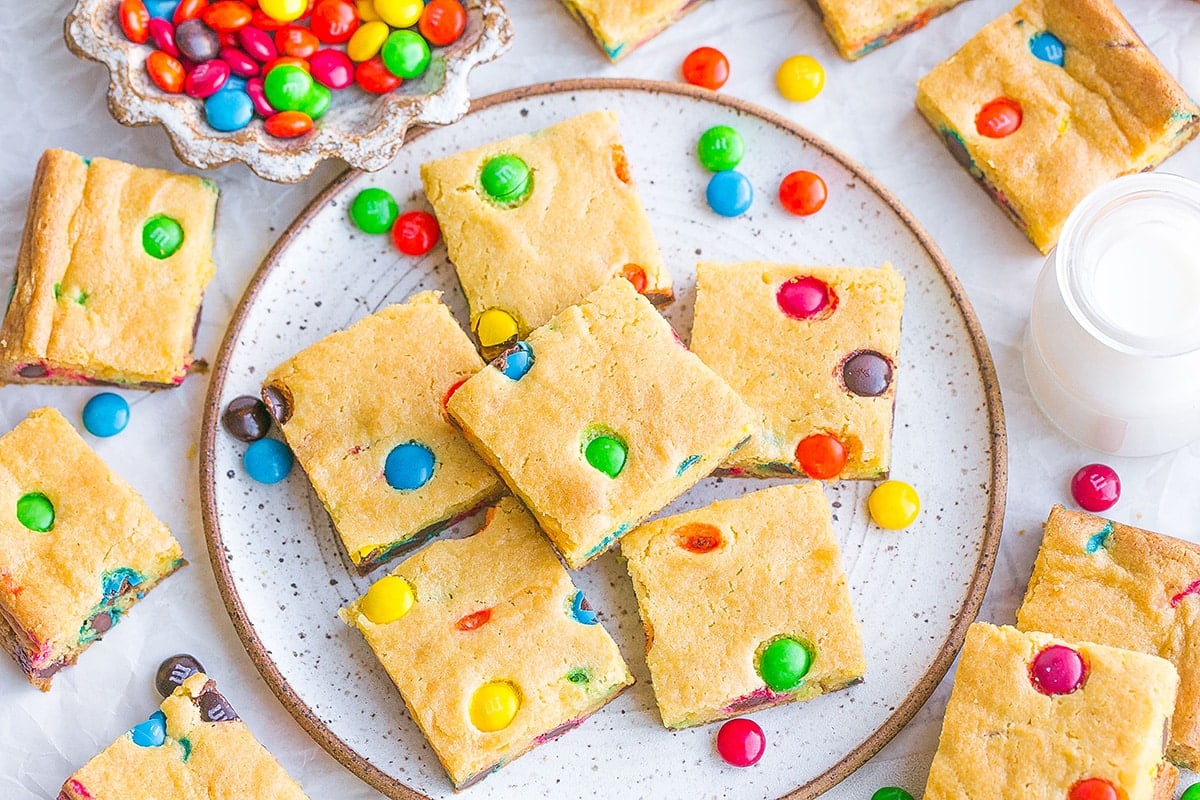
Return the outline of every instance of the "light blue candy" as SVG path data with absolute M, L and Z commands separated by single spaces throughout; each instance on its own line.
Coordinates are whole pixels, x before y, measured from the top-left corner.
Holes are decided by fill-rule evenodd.
M 231 74 L 218 91 L 238 91 L 245 92 L 247 87 L 247 79 L 240 76 Z
M 130 732 L 133 742 L 141 747 L 157 747 L 164 744 L 166 737 L 166 717 L 162 711 L 156 711 L 150 718 L 134 727 Z
M 179 0 L 144 0 L 144 5 L 149 13 L 150 17 L 171 20 L 179 4 Z
M 394 490 L 409 491 L 421 488 L 432 478 L 435 466 L 435 459 L 431 450 L 419 442 L 411 441 L 392 448 L 385 462 L 384 473 L 386 481 Z
M 1062 41 L 1052 33 L 1046 32 L 1041 32 L 1030 38 L 1029 45 L 1032 55 L 1041 60 L 1062 67 L 1064 63 L 1065 53 L 1065 47 Z
M 108 391 L 94 396 L 86 403 L 82 412 L 82 422 L 87 431 L 95 436 L 104 438 L 113 436 L 123 431 L 129 422 L 130 408 L 126 400 L 118 395 Z
M 287 477 L 291 470 L 294 462 L 294 457 L 287 445 L 276 439 L 264 438 L 249 444 L 243 458 L 243 466 L 252 479 L 260 483 L 269 484 L 277 483 Z
M 598 617 L 595 611 L 588 607 L 587 603 L 582 591 L 577 591 L 574 595 L 572 599 L 571 613 L 575 620 L 584 625 L 595 625 L 598 621 Z
M 513 348 L 498 358 L 496 364 L 501 373 L 511 380 L 520 380 L 531 368 L 534 362 L 532 350 L 529 344 L 523 341 L 517 343 Z
M 246 92 L 235 88 L 230 90 L 228 82 L 235 80 L 232 76 L 222 89 L 207 98 L 204 102 L 205 117 L 208 125 L 218 131 L 229 132 L 244 129 L 254 117 L 254 103 Z
M 711 210 L 724 217 L 736 217 L 746 212 L 753 202 L 753 187 L 746 176 L 735 170 L 726 170 L 714 174 L 710 180 L 706 192 L 706 198 Z

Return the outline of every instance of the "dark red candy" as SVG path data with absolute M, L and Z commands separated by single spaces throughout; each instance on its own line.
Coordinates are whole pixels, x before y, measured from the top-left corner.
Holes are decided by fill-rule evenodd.
M 168 21 L 161 18 L 152 18 L 149 22 L 149 34 L 155 45 L 159 49 L 174 57 L 178 58 L 180 54 L 175 42 L 175 27 Z
M 190 676 L 199 672 L 204 672 L 204 668 L 197 659 L 187 654 L 178 654 L 165 659 L 160 665 L 156 673 L 155 680 L 156 689 L 163 698 L 167 697 Z
M 233 437 L 244 442 L 252 442 L 263 438 L 269 431 L 272 423 L 270 414 L 262 401 L 252 396 L 239 396 L 228 404 L 221 418 L 225 430 Z
M 229 65 L 218 59 L 214 59 L 199 64 L 189 72 L 184 84 L 184 92 L 191 97 L 200 98 L 207 98 L 219 91 L 228 79 L 231 73 Z
M 248 80 L 246 88 L 246 92 L 250 97 L 254 106 L 256 113 L 262 117 L 266 118 L 275 114 L 276 110 L 270 104 L 266 98 L 263 80 L 259 77 Z
M 181 55 L 189 60 L 198 64 L 217 58 L 221 47 L 220 37 L 218 33 L 207 26 L 201 19 L 196 18 L 182 22 L 175 30 L 175 42 Z
M 1072 693 L 1082 686 L 1086 678 L 1087 669 L 1084 660 L 1078 651 L 1063 645 L 1050 645 L 1040 651 L 1033 660 L 1030 666 L 1030 679 L 1037 690 L 1046 695 L 1063 695 Z
M 890 361 L 880 353 L 870 350 L 862 350 L 853 354 L 843 362 L 842 371 L 843 383 L 848 391 L 858 396 L 873 397 L 883 394 L 891 384 L 893 371 Z
M 238 719 L 238 715 L 226 699 L 214 688 L 208 688 L 200 696 L 196 702 L 200 712 L 201 719 L 207 722 L 226 722 Z

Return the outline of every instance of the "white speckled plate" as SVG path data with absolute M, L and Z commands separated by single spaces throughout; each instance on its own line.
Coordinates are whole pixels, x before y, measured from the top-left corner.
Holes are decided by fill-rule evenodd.
M 204 425 L 202 488 L 210 552 L 227 606 L 250 655 L 277 695 L 318 742 L 363 779 L 393 798 L 451 797 L 450 783 L 359 633 L 339 623 L 334 612 L 369 586 L 347 569 L 325 512 L 299 468 L 280 485 L 255 485 L 239 467 L 244 446 L 220 430 L 219 412 L 234 396 L 257 393 L 265 372 L 305 345 L 419 289 L 439 289 L 462 321 L 466 306 L 443 245 L 417 260 L 398 254 L 387 236 L 362 235 L 347 221 L 348 200 L 368 185 L 385 187 L 406 207 L 426 207 L 418 176 L 420 163 L 601 107 L 618 111 L 630 164 L 676 282 L 677 301 L 665 313 L 685 338 L 691 327 L 695 260 L 769 259 L 793 263 L 874 265 L 889 259 L 906 277 L 908 293 L 899 371 L 893 476 L 917 485 L 925 508 L 916 524 L 899 533 L 873 527 L 865 507 L 871 483 L 851 482 L 828 486 L 856 612 L 863 624 L 869 671 L 863 684 L 813 701 L 756 712 L 770 742 L 767 754 L 756 768 L 739 770 L 723 765 L 712 749 L 715 725 L 671 733 L 661 727 L 642 654 L 644 642 L 629 578 L 611 552 L 575 575 L 628 659 L 638 683 L 577 730 L 514 761 L 466 794 L 500 798 L 810 798 L 833 786 L 873 754 L 910 719 L 948 669 L 983 597 L 1000 537 L 1006 483 L 1004 426 L 996 379 L 983 335 L 957 280 L 923 231 L 860 167 L 782 118 L 727 97 L 673 84 L 592 80 L 534 87 L 484 99 L 458 124 L 414 136 L 391 166 L 377 174 L 349 174 L 337 181 L 297 220 L 265 261 L 240 304 L 216 363 Z M 752 210 L 741 218 L 723 220 L 708 210 L 703 199 L 707 176 L 693 155 L 698 134 L 721 122 L 737 127 L 745 136 L 748 154 L 741 168 L 759 192 Z M 781 176 L 800 167 L 821 173 L 830 187 L 830 201 L 818 215 L 802 219 L 784 213 L 774 196 Z M 761 487 L 763 481 L 707 479 L 667 510 L 677 511 Z M 469 520 L 447 535 L 468 535 L 477 521 Z

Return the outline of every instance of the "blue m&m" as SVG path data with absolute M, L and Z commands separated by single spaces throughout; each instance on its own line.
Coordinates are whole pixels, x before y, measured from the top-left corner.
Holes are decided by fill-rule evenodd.
M 1032 37 L 1029 42 L 1029 46 L 1033 55 L 1040 60 L 1062 67 L 1065 59 L 1065 48 L 1063 42 L 1052 33 L 1044 31 Z
M 250 477 L 259 483 L 270 484 L 276 483 L 287 477 L 291 470 L 294 462 L 294 457 L 287 445 L 276 439 L 264 438 L 249 444 L 243 458 L 243 465 Z
M 130 407 L 124 398 L 114 393 L 104 392 L 94 396 L 85 405 L 82 412 L 82 422 L 87 431 L 95 436 L 104 438 L 113 436 L 123 431 L 127 426 L 130 415 Z
M 529 344 L 525 342 L 518 342 L 514 347 L 497 357 L 494 363 L 498 370 L 508 378 L 515 381 L 520 379 L 529 372 L 534 362 L 533 352 Z
M 585 625 L 595 625 L 599 621 L 596 613 L 587 602 L 582 592 L 577 590 L 571 599 L 571 605 L 570 612 L 573 618 L 578 622 Z
M 409 491 L 421 488 L 432 478 L 435 466 L 435 459 L 431 450 L 419 442 L 411 441 L 396 446 L 390 452 L 385 460 L 384 474 L 388 485 L 397 490 Z
M 710 180 L 706 192 L 707 203 L 714 212 L 725 217 L 736 217 L 746 212 L 751 206 L 753 199 L 753 188 L 747 177 L 736 170 L 725 170 L 714 174 Z
M 166 734 L 166 716 L 161 710 L 153 714 L 150 718 L 134 727 L 130 732 L 133 742 L 140 747 L 159 747 L 165 742 Z

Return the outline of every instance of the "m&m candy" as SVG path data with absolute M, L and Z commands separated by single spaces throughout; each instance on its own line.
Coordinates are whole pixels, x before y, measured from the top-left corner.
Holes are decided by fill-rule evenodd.
M 403 254 L 414 256 L 422 256 L 432 250 L 440 238 L 440 230 L 436 218 L 425 210 L 411 210 L 399 216 L 392 227 L 392 238 L 395 245 Z
M 919 514 L 920 504 L 916 490 L 910 484 L 897 480 L 888 480 L 876 487 L 868 497 L 868 508 L 873 521 L 882 528 L 892 530 L 902 529 L 912 524 Z
M 473 695 L 469 704 L 469 716 L 472 723 L 479 731 L 492 732 L 502 730 L 511 724 L 520 707 L 520 699 L 514 687 L 506 681 L 494 681 L 481 686 Z
M 744 155 L 744 140 L 737 130 L 729 126 L 719 125 L 708 129 L 700 137 L 697 144 L 697 155 L 702 165 L 710 171 L 717 172 L 734 169 L 741 162 Z
M 264 403 L 256 397 L 244 395 L 235 398 L 228 404 L 221 417 L 222 425 L 230 435 L 241 441 L 249 443 L 263 438 L 269 431 L 272 424 L 272 419 Z
M 794 319 L 809 320 L 822 317 L 833 310 L 836 306 L 837 299 L 831 287 L 823 281 L 813 276 L 796 276 L 784 282 L 777 291 L 776 296 L 777 303 L 784 314 Z
M 725 217 L 736 217 L 746 212 L 753 202 L 753 189 L 748 177 L 735 170 L 725 170 L 714 174 L 708 184 L 706 191 L 706 199 L 709 206 L 715 213 Z
M 1006 97 L 999 97 L 984 105 L 976 115 L 975 122 L 977 131 L 980 135 L 990 138 L 1004 138 L 1016 132 L 1022 124 L 1023 116 L 1021 107 L 1016 101 Z
M 1038 652 L 1030 666 L 1030 679 L 1036 689 L 1045 695 L 1063 695 L 1073 693 L 1082 685 L 1086 677 L 1086 666 L 1082 657 L 1078 651 L 1063 645 L 1051 645 Z
M 585 458 L 589 465 L 612 478 L 616 478 L 624 469 L 627 459 L 627 447 L 620 439 L 615 436 L 607 434 L 601 434 L 589 440 L 585 446 L 584 451 Z
M 872 794 L 871 800 L 914 800 L 913 796 L 901 787 L 882 787 Z
M 259 0 L 258 6 L 268 17 L 281 22 L 288 22 L 300 18 L 305 12 L 307 5 L 307 0 Z
M 436 464 L 433 452 L 423 443 L 411 441 L 396 446 L 389 452 L 384 465 L 384 477 L 389 486 L 399 491 L 412 491 L 420 488 L 432 479 Z
M 476 322 L 475 333 L 481 345 L 486 348 L 497 347 L 515 339 L 518 334 L 518 328 L 515 319 L 509 314 L 501 309 L 491 308 L 482 312 Z
M 527 164 L 518 156 L 507 154 L 494 156 L 485 163 L 480 174 L 480 182 L 484 191 L 489 198 L 504 205 L 514 205 L 524 199 L 532 189 L 532 174 Z
M 287 445 L 276 439 L 263 438 L 253 442 L 249 445 L 243 457 L 243 466 L 252 479 L 262 484 L 272 484 L 283 480 L 291 471 L 295 458 Z
M 798 216 L 809 216 L 821 210 L 826 202 L 828 194 L 825 182 L 818 174 L 805 170 L 797 170 L 786 175 L 780 183 L 779 192 L 779 199 L 785 210 Z
M 366 233 L 375 234 L 387 232 L 396 220 L 399 213 L 398 204 L 392 195 L 384 189 L 371 187 L 359 192 L 352 201 L 349 211 L 351 219 L 358 228 Z
M 1062 67 L 1065 60 L 1065 48 L 1062 41 L 1055 35 L 1047 31 L 1042 31 L 1032 37 L 1029 41 L 1030 52 L 1038 59 Z
M 375 582 L 358 602 L 358 609 L 371 622 L 378 625 L 388 624 L 404 617 L 411 609 L 415 601 L 415 594 L 410 584 L 403 578 L 393 575 L 388 575 Z
M 47 496 L 40 492 L 33 492 L 22 495 L 18 500 L 16 506 L 16 518 L 26 528 L 35 532 L 44 533 L 52 530 L 55 518 L 55 509 L 53 504 Z
M 776 82 L 779 92 L 788 100 L 799 102 L 810 101 L 822 91 L 825 81 L 825 71 L 821 64 L 813 57 L 806 55 L 796 55 L 785 60 L 778 69 L 776 76 Z
M 721 51 L 714 48 L 705 46 L 691 51 L 684 59 L 681 70 L 684 80 L 690 84 L 714 90 L 720 89 L 727 81 L 730 75 L 730 66 L 727 58 Z
M 1121 489 L 1120 479 L 1115 470 L 1105 464 L 1093 463 L 1080 468 L 1071 478 L 1071 494 L 1077 504 L 1084 509 L 1091 512 L 1100 512 L 1108 510 L 1119 500 Z
M 394 74 L 403 79 L 417 79 L 423 74 L 431 59 L 431 53 L 428 43 L 416 32 L 409 30 L 395 30 L 388 37 L 381 48 L 380 55 L 386 67 Z
M 142 240 L 143 248 L 147 254 L 156 259 L 162 260 L 174 255 L 182 246 L 184 239 L 184 231 L 179 222 L 166 214 L 156 214 L 148 219 L 143 225 L 142 234 Z
M 166 718 L 164 712 L 158 710 L 150 718 L 134 727 L 130 732 L 132 742 L 142 748 L 158 747 L 164 744 L 166 737 Z
M 255 109 L 253 100 L 246 91 L 237 89 L 224 89 L 212 95 L 205 100 L 204 106 L 206 122 L 215 130 L 229 132 L 240 130 L 248 126 L 254 117 Z
M 760 726 L 752 720 L 744 718 L 736 718 L 728 721 L 722 725 L 717 734 L 716 745 L 719 754 L 730 765 L 738 767 L 747 767 L 756 764 L 761 758 L 765 750 L 766 743 L 765 736 Z
M 1194 783 L 1185 789 L 1180 798 L 1180 800 L 1200 800 L 1200 783 Z
M 840 474 L 847 463 L 848 455 L 845 445 L 834 435 L 825 433 L 809 435 L 798 443 L 795 453 L 797 462 L 803 472 L 811 478 L 819 480 L 829 480 Z
M 778 638 L 766 645 L 759 656 L 758 667 L 759 674 L 770 689 L 775 692 L 788 692 L 798 687 L 810 669 L 813 655 L 806 646 L 793 638 L 785 636 Z
M 114 436 L 125 429 L 129 421 L 130 411 L 128 402 L 122 396 L 109 392 L 94 395 L 85 405 L 82 412 L 82 421 L 86 430 L 93 435 L 104 438 Z
M 462 34 L 466 26 L 467 19 L 465 10 L 459 0 L 430 0 L 425 5 L 419 21 L 418 30 L 432 46 L 444 46 L 454 43 Z
M 1100 778 L 1087 778 L 1075 783 L 1070 789 L 1067 796 L 1067 800 L 1122 800 L 1123 796 L 1110 781 Z

